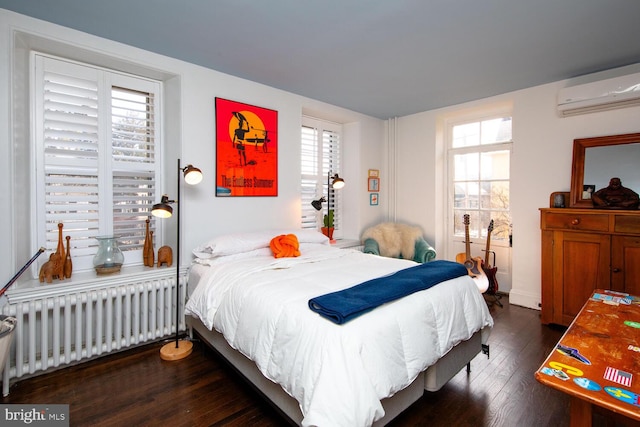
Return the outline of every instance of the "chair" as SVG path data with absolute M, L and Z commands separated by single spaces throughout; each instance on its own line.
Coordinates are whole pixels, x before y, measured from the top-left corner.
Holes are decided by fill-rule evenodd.
M 436 258 L 436 250 L 424 239 L 420 228 L 404 224 L 388 222 L 379 224 L 365 230 L 362 236 L 362 240 L 364 244 L 363 252 L 388 257 L 410 259 L 422 264 Z

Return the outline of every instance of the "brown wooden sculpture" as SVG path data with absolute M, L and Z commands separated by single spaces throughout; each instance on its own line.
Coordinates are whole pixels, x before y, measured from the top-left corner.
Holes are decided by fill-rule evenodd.
M 171 247 L 167 246 L 162 246 L 158 251 L 158 257 L 157 266 L 160 267 L 161 265 L 166 263 L 168 267 L 171 267 L 172 263 L 173 256 L 172 255 L 172 251 Z
M 61 260 L 60 256 L 57 252 L 50 255 L 49 261 L 42 265 L 39 275 L 39 280 L 42 284 L 42 282 L 52 283 L 52 279 L 55 278 L 62 280 L 63 276 L 59 274 L 60 269 L 61 270 L 60 266 L 64 266 L 64 262 Z
M 150 219 L 146 219 L 146 226 L 145 239 L 143 249 L 143 263 L 145 266 L 154 267 L 154 257 L 153 236 L 153 232 L 149 230 Z
M 64 277 L 65 252 L 63 241 L 62 231 L 63 227 L 63 223 L 58 223 L 58 241 L 57 248 L 55 254 L 59 255 L 59 260 L 57 264 L 58 270 L 54 273 L 59 279 L 63 279 Z
M 640 196 L 634 191 L 622 186 L 621 180 L 617 177 L 610 178 L 609 186 L 599 190 L 592 194 L 592 200 L 595 208 L 608 209 L 637 209 L 640 202 Z
M 153 231 L 150 231 L 150 245 L 148 253 L 148 262 L 149 262 L 148 266 L 153 267 L 155 264 L 155 255 L 153 241 Z
M 66 236 L 66 254 L 64 264 L 64 277 L 67 278 L 71 278 L 72 274 L 72 262 L 70 252 L 70 236 Z

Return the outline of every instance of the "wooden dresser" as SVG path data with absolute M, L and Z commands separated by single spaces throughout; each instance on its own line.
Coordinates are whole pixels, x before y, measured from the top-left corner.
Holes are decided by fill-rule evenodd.
M 542 305 L 541 320 L 543 324 L 551 323 L 568 326 L 573 320 L 595 289 L 608 289 L 640 296 L 640 211 L 560 208 L 542 208 L 541 213 L 542 247 Z

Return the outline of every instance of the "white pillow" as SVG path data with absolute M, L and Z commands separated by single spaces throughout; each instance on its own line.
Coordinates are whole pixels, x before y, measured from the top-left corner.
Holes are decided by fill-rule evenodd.
M 269 247 L 270 240 L 279 235 L 286 234 L 295 234 L 298 239 L 299 243 L 318 243 L 329 244 L 328 238 L 321 233 L 315 230 L 306 229 L 292 230 L 273 230 L 242 233 L 236 233 L 219 236 L 202 245 L 198 246 L 192 251 L 195 256 L 199 258 L 210 258 L 231 255 L 250 251 L 261 248 Z

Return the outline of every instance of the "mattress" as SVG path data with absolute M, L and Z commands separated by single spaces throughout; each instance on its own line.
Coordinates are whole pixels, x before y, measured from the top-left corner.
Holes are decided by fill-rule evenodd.
M 367 426 L 385 415 L 380 401 L 397 393 L 412 383 L 419 374 L 449 352 L 453 346 L 471 337 L 476 331 L 493 326 L 493 322 L 483 298 L 472 279 L 466 276 L 447 281 L 428 289 L 386 304 L 342 325 L 336 325 L 308 309 L 308 299 L 327 293 L 353 286 L 364 281 L 416 265 L 413 261 L 385 258 L 348 249 L 338 249 L 324 244 L 300 243 L 300 257 L 275 259 L 267 247 L 220 257 L 196 260 L 189 274 L 189 297 L 185 313 L 198 318 L 208 328 L 220 332 L 231 346 L 253 361 L 264 376 L 282 387 L 284 391 L 298 401 L 303 417 L 302 425 L 324 425 Z

